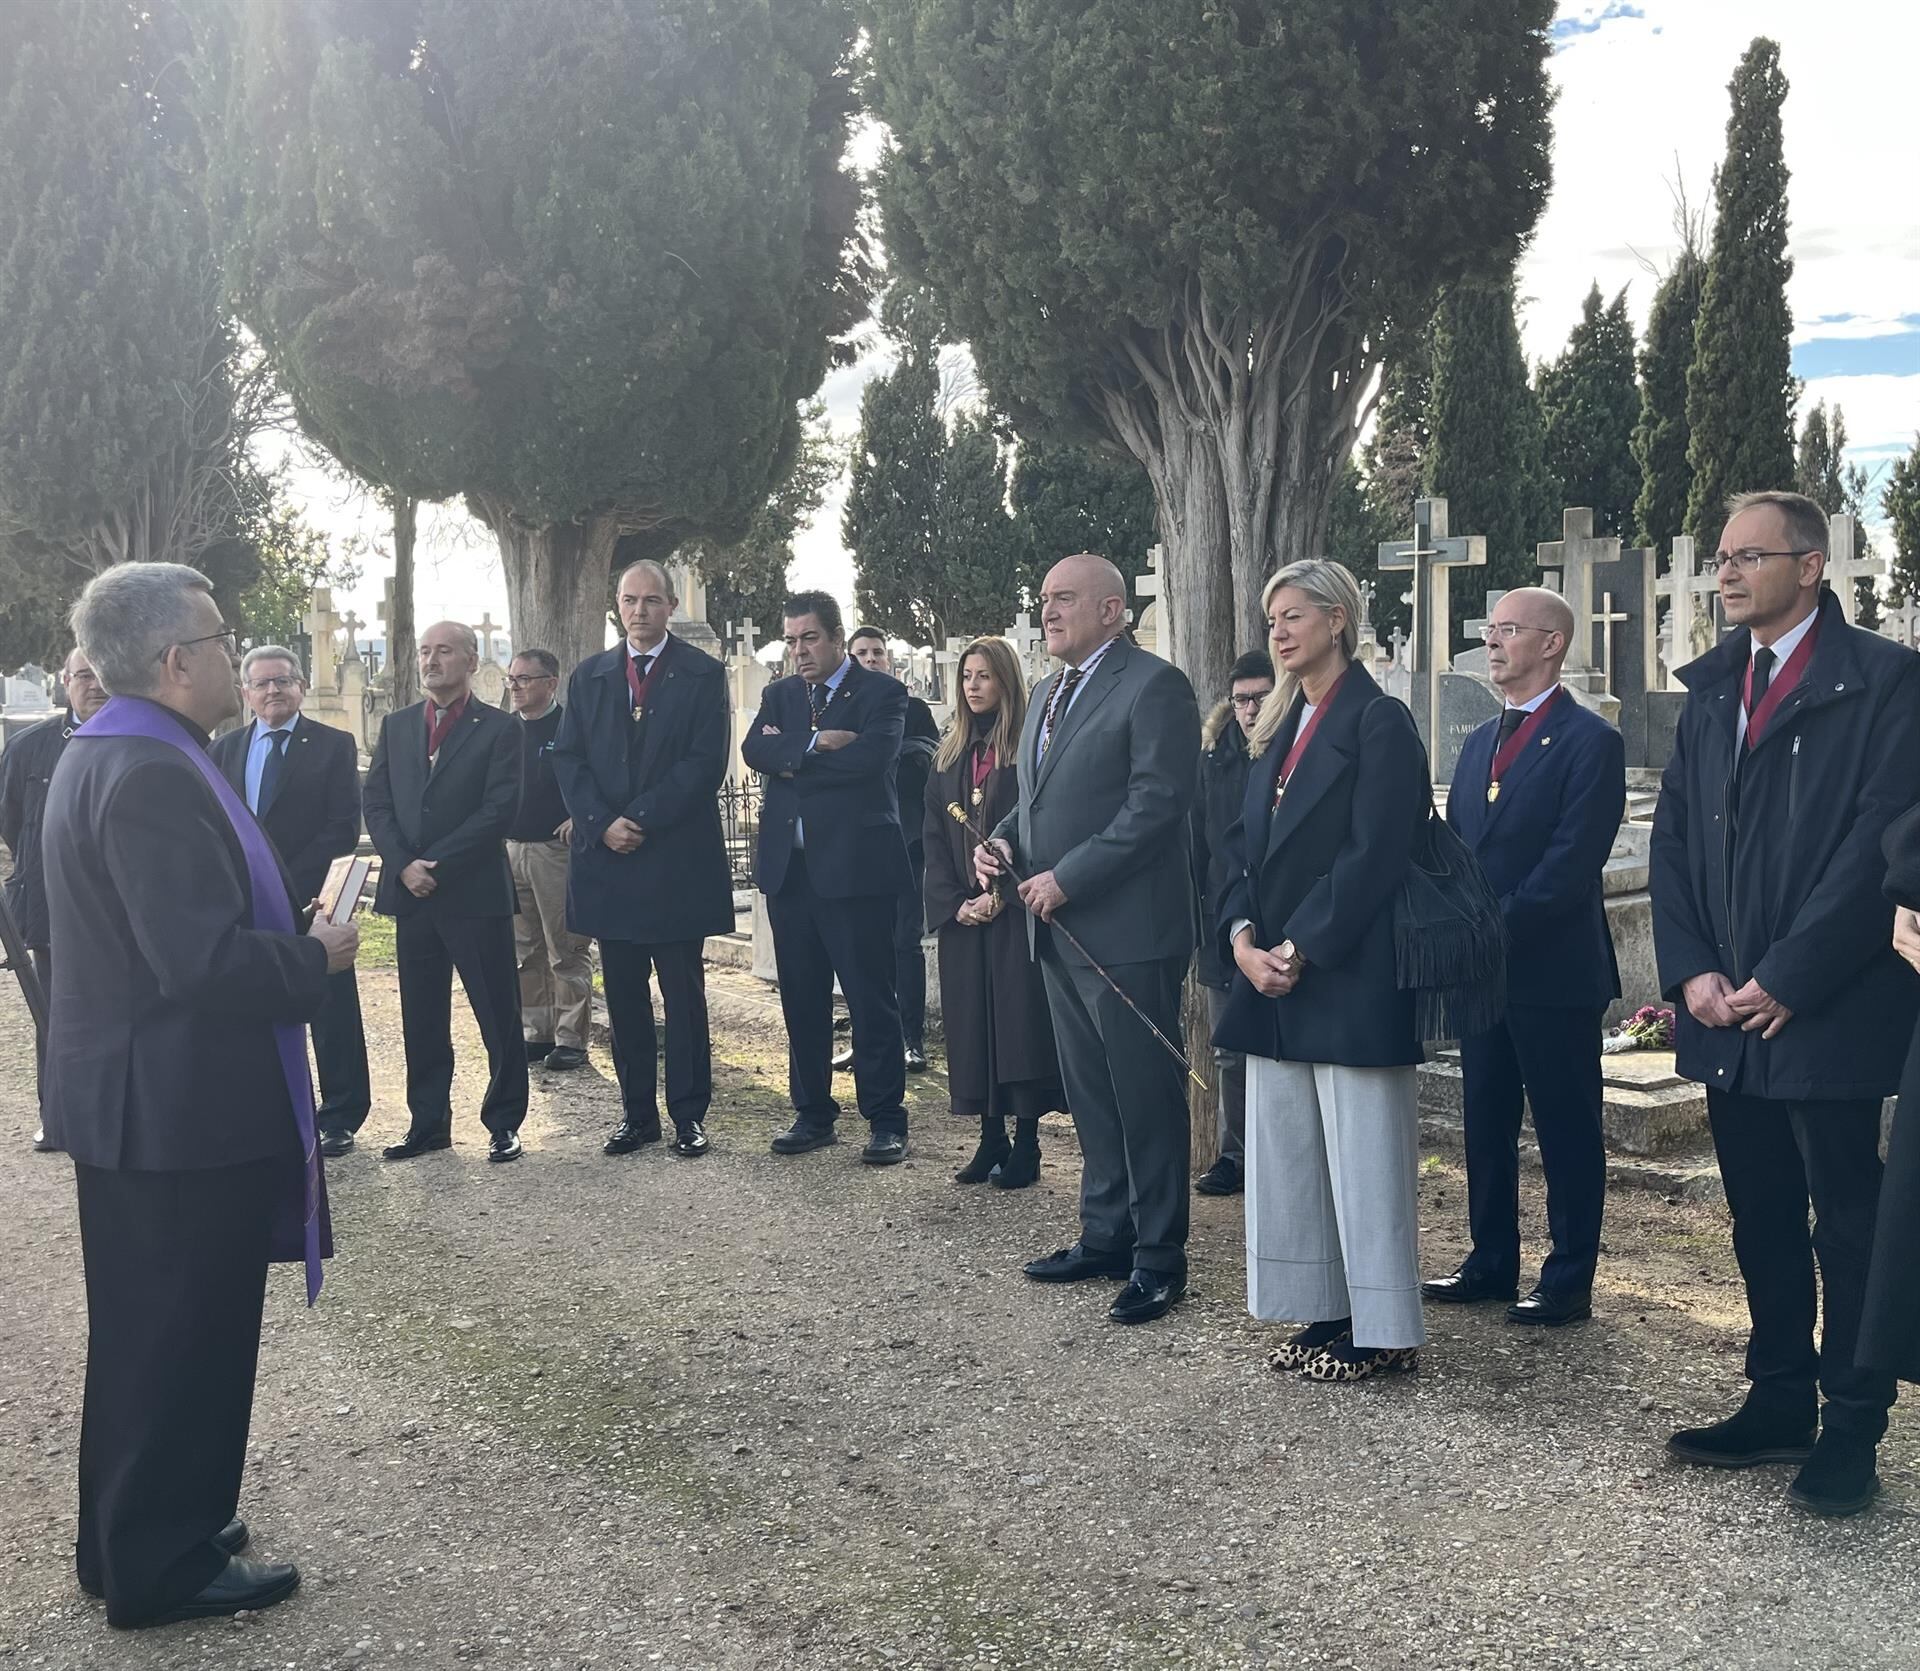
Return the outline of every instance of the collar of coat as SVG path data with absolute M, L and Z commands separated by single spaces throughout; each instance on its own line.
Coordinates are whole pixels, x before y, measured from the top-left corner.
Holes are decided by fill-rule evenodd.
M 1848 624 L 1836 595 L 1823 584 L 1818 612 L 1818 635 L 1806 679 L 1811 700 L 1841 690 L 1864 688 L 1871 684 L 1860 649 L 1860 639 L 1878 639 L 1878 635 Z M 1705 654 L 1677 670 L 1675 676 L 1689 692 L 1701 692 L 1743 679 L 1751 657 L 1752 634 L 1742 626 Z

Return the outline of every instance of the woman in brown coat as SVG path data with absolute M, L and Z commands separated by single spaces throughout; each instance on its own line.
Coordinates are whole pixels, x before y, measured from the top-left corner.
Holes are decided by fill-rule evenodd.
M 968 645 L 960 657 L 960 701 L 938 752 L 925 790 L 925 901 L 928 929 L 937 936 L 940 986 L 952 1113 L 980 1119 L 979 1147 L 956 1181 L 1019 1189 L 1038 1181 L 1038 1121 L 1042 1113 L 1066 1108 L 1042 976 L 1031 959 L 1018 899 L 979 891 L 972 862 L 978 838 L 949 814 L 949 805 L 959 805 L 976 830 L 991 830 L 1018 800 L 1017 754 L 1028 698 L 1013 649 L 1001 638 L 982 638 Z M 1015 1129 L 1010 1142 L 1006 1122 L 1011 1115 Z

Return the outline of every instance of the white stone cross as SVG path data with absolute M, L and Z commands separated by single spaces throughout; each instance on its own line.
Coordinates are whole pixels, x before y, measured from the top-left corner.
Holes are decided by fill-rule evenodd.
M 751 620 L 728 624 L 728 639 L 738 657 L 750 661 L 754 659 L 756 651 L 754 626 Z
M 312 688 L 325 690 L 333 687 L 336 656 L 336 636 L 340 623 L 333 610 L 330 587 L 314 587 L 311 593 L 309 609 L 302 623 L 310 641 L 308 677 Z
M 957 674 L 962 652 L 971 639 L 959 637 L 948 637 L 943 648 L 934 651 L 933 658 L 936 667 L 941 700 L 945 703 L 957 705 L 959 701 L 958 679 Z M 950 677 L 949 669 L 954 670 Z
M 1566 508 L 1563 512 L 1563 537 L 1558 541 L 1538 543 L 1536 560 L 1542 569 L 1559 569 L 1561 577 L 1560 592 L 1572 610 L 1577 623 L 1590 623 L 1595 619 L 1594 600 L 1595 568 L 1618 562 L 1622 545 L 1619 537 L 1596 537 L 1593 533 L 1593 511 L 1589 508 Z M 1563 669 L 1579 687 L 1594 691 L 1594 678 L 1602 680 L 1598 690 L 1605 690 L 1604 673 L 1594 664 L 1591 626 L 1577 633 Z
M 1031 670 L 1037 660 L 1044 659 L 1045 632 L 1032 619 L 1028 612 L 1023 611 L 1015 617 L 1013 625 L 1006 634 L 1024 670 Z M 1157 585 L 1158 576 L 1152 577 Z
M 1601 655 L 1601 668 L 1608 690 L 1612 691 L 1612 626 L 1632 620 L 1630 613 L 1614 610 L 1612 592 L 1602 593 L 1602 604 L 1592 617 L 1593 625 L 1598 626 Z
M 343 625 L 347 635 L 346 654 L 348 658 L 358 657 L 357 634 L 365 624 L 351 609 L 344 618 Z
M 1468 621 L 1463 624 L 1463 634 L 1469 641 L 1469 647 L 1484 643 L 1484 634 L 1490 623 L 1492 614 L 1498 603 L 1506 594 L 1506 590 L 1490 590 L 1485 594 L 1484 607 L 1486 613 L 1483 618 Z
M 1711 619 L 1712 597 L 1717 591 L 1717 577 L 1696 572 L 1694 538 L 1682 535 L 1673 537 L 1668 574 L 1657 582 L 1656 590 L 1669 601 L 1665 633 L 1661 640 L 1666 676 L 1662 689 L 1678 688 L 1673 673 L 1696 657 L 1696 624 L 1704 605 Z
M 481 643 L 481 661 L 486 662 L 494 661 L 494 638 L 502 629 L 500 625 L 493 622 L 488 609 L 480 623 L 475 624 L 472 630 L 479 636 Z
M 1920 649 L 1920 604 L 1910 601 L 1900 605 L 1883 606 L 1879 630 L 1881 634 L 1911 649 Z
M 1437 754 L 1439 674 L 1451 668 L 1449 574 L 1451 567 L 1486 565 L 1485 536 L 1448 536 L 1448 500 L 1437 497 L 1416 500 L 1414 537 L 1411 541 L 1381 542 L 1376 551 L 1380 571 L 1411 571 L 1413 620 L 1411 706 L 1431 756 Z M 1396 645 L 1396 666 L 1401 662 Z
M 1849 513 L 1842 512 L 1831 517 L 1825 578 L 1837 596 L 1847 623 L 1856 625 L 1857 596 L 1855 581 L 1883 576 L 1888 572 L 1885 559 L 1869 556 L 1857 556 L 1858 530 L 1856 519 Z

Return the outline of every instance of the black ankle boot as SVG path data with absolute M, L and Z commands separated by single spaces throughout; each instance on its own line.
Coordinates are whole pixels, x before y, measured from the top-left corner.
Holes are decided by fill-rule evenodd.
M 962 1184 L 976 1184 L 986 1182 L 996 1167 L 1008 1157 L 1010 1148 L 1003 1118 L 997 1116 L 982 1116 L 979 1144 L 972 1158 L 955 1176 L 955 1181 Z
M 1013 1189 L 1029 1187 L 1038 1181 L 1041 1157 L 1038 1142 L 1038 1120 L 1034 1118 L 1017 1119 L 1015 1138 L 1010 1152 L 992 1174 L 990 1181 L 998 1188 Z

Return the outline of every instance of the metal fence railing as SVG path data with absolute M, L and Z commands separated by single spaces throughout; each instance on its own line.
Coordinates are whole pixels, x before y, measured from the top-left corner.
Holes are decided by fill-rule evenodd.
M 724 782 L 717 794 L 724 839 L 735 889 L 747 889 L 753 886 L 753 855 L 762 801 L 762 790 L 758 775 L 749 775 L 739 782 Z

